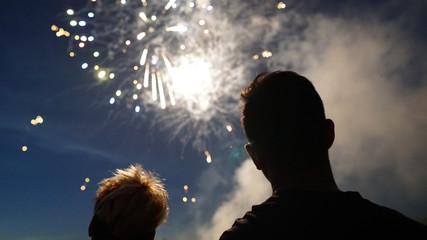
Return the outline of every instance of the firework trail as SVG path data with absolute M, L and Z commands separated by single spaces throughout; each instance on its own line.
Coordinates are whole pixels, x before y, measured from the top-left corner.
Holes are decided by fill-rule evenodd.
M 213 137 L 220 138 L 230 133 L 238 115 L 239 91 L 245 82 L 243 76 L 251 61 L 272 56 L 270 51 L 262 50 L 259 55 L 247 50 L 254 42 L 241 40 L 251 32 L 246 28 L 245 15 L 248 20 L 250 13 L 243 13 L 249 8 L 249 3 L 240 3 L 229 1 L 218 1 L 212 2 L 208 0 L 184 1 L 173 0 L 163 1 L 135 0 L 91 0 L 85 7 L 75 12 L 70 9 L 66 11 L 70 26 L 70 32 L 55 26 L 51 28 L 59 35 L 70 36 L 70 46 L 69 53 L 71 57 L 82 59 L 82 68 L 93 72 L 99 83 L 109 86 L 109 103 L 122 105 L 139 113 L 152 113 L 155 119 L 152 123 L 169 132 L 171 140 L 178 139 L 200 150 L 208 146 L 207 140 Z

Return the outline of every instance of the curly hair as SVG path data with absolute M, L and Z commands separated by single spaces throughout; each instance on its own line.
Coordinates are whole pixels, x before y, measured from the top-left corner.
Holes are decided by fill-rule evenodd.
M 137 164 L 125 169 L 116 169 L 114 176 L 102 180 L 96 194 L 94 214 L 97 218 L 107 226 L 112 235 L 119 239 L 126 239 L 138 237 L 153 231 L 161 224 L 165 222 L 169 211 L 167 202 L 168 194 L 158 176 L 152 172 L 144 170 L 141 165 Z

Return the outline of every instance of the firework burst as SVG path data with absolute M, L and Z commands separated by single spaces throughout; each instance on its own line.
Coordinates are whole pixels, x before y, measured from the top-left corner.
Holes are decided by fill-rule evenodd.
M 69 53 L 71 57 L 82 59 L 82 69 L 91 70 L 99 83 L 110 86 L 109 103 L 123 106 L 141 114 L 149 112 L 155 115 L 153 123 L 158 124 L 169 131 L 172 139 L 179 139 L 200 149 L 206 148 L 206 140 L 213 136 L 221 138 L 230 132 L 226 127 L 236 123 L 235 119 L 238 114 L 238 92 L 242 85 L 241 77 L 246 64 L 241 62 L 252 58 L 250 53 L 242 59 L 237 46 L 239 31 L 233 30 L 236 23 L 231 20 L 234 16 L 225 10 L 230 8 L 230 3 L 221 6 L 219 1 L 215 7 L 209 0 L 185 1 L 113 0 L 92 0 L 83 8 L 75 12 L 70 9 L 66 11 L 71 31 L 56 27 L 51 28 L 58 34 L 70 37 Z

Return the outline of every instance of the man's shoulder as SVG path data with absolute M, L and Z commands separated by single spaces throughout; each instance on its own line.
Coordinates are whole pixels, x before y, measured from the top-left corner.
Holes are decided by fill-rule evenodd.
M 340 236 L 340 233 L 351 234 L 359 236 L 369 236 L 369 232 L 381 239 L 381 236 L 391 236 L 396 235 L 405 236 L 415 231 L 427 237 L 427 226 L 417 222 L 409 218 L 397 211 L 380 205 L 363 198 L 359 193 L 355 192 L 321 193 L 304 192 L 302 193 L 288 193 L 285 196 L 281 195 L 271 197 L 261 204 L 253 206 L 251 211 L 246 212 L 242 218 L 238 218 L 234 223 L 232 227 L 223 233 L 221 240 L 242 239 L 268 239 L 267 235 L 270 233 L 278 234 L 284 236 L 299 236 L 295 234 L 304 233 L 309 239 L 312 233 L 323 234 L 329 238 Z

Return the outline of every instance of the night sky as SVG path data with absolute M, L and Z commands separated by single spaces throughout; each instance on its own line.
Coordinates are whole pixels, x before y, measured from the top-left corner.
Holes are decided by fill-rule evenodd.
M 335 121 L 337 136 L 330 157 L 338 186 L 345 191 L 358 191 L 373 202 L 395 209 L 414 219 L 427 219 L 427 32 L 425 28 L 427 4 L 420 1 L 284 1 L 286 7 L 278 8 L 279 1 L 193 1 L 213 7 L 212 14 L 204 16 L 209 33 L 204 41 L 216 41 L 204 55 L 209 60 L 214 86 L 204 95 L 213 101 L 199 116 L 183 104 L 163 110 L 144 95 L 137 101 L 120 100 L 115 94 L 117 89 L 127 89 L 118 82 L 134 73 L 125 74 L 139 59 L 130 54 L 110 60 L 116 66 L 117 77 L 100 82 L 91 70 L 82 69 L 83 58 L 68 56 L 73 42 L 65 36 L 57 37 L 51 27 L 55 25 L 72 31 L 65 13 L 67 9 L 79 10 L 86 6 L 86 0 L 32 1 L 5 1 L 0 8 L 0 166 L 1 172 L 0 239 L 88 239 L 87 228 L 92 216 L 93 198 L 99 181 L 110 176 L 112 171 L 137 163 L 161 176 L 170 195 L 170 214 L 167 222 L 158 229 L 156 239 L 215 239 L 252 205 L 261 203 L 270 193 L 269 185 L 249 160 L 243 148 L 245 139 L 239 124 L 239 92 L 259 71 L 284 69 L 297 71 L 311 79 L 324 101 L 327 116 Z M 199 36 L 187 34 L 183 39 L 188 45 L 186 51 L 197 45 L 188 43 Z M 191 21 L 203 15 L 181 13 L 176 16 Z M 172 43 L 165 33 L 151 40 Z M 169 50 L 171 62 L 176 65 L 177 53 Z M 30 122 L 41 115 L 43 122 L 36 125 Z M 100 48 L 101 53 L 110 51 L 114 44 Z M 135 104 L 140 104 L 142 111 L 135 111 Z M 172 16 L 166 21 L 176 21 Z M 113 96 L 117 102 L 110 104 Z

